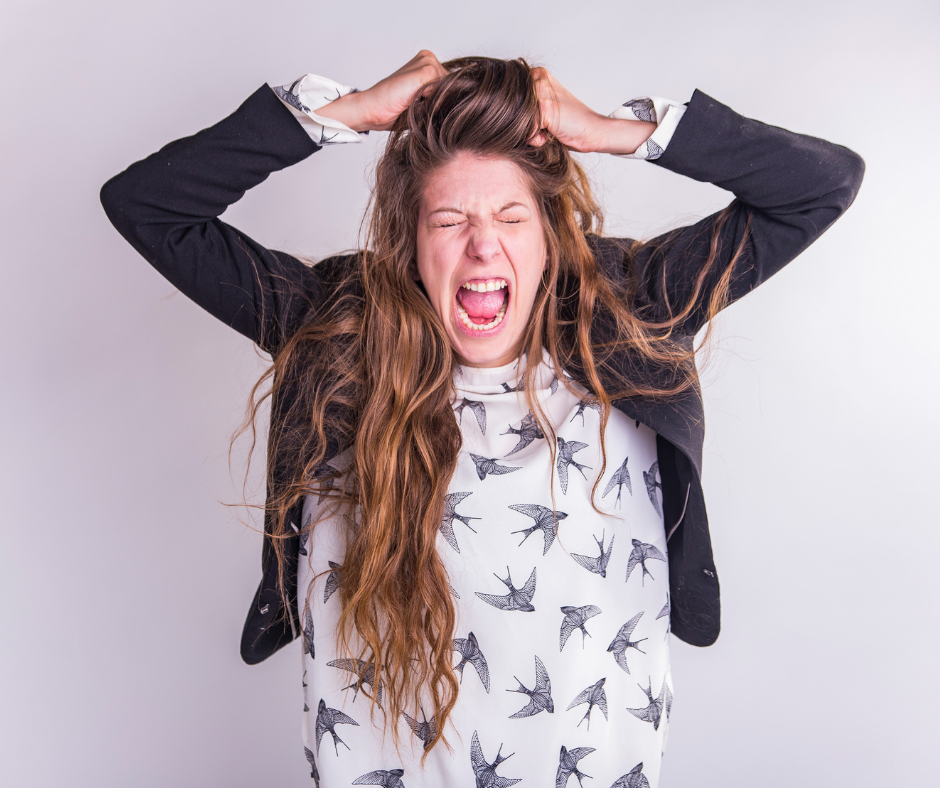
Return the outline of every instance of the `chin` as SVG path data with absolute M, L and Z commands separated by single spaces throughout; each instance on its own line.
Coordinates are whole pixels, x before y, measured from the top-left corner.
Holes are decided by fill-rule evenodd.
M 486 340 L 478 340 L 479 344 L 467 346 L 467 342 L 460 345 L 453 345 L 458 361 L 465 366 L 492 367 L 502 366 L 515 359 L 511 346 L 503 342 L 486 342 Z

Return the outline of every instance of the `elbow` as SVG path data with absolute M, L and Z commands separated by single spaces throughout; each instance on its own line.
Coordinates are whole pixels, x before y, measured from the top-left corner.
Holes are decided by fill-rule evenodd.
M 120 231 L 123 224 L 122 218 L 124 213 L 122 209 L 127 203 L 120 175 L 119 173 L 104 183 L 99 192 L 99 199 L 106 215 L 113 225 Z
M 853 201 L 861 186 L 863 180 L 866 167 L 865 160 L 858 154 L 852 151 L 854 163 L 852 185 L 851 184 Z
M 843 148 L 844 154 L 840 163 L 839 174 L 841 184 L 838 190 L 840 201 L 841 212 L 847 210 L 855 200 L 862 184 L 866 167 L 864 159 L 860 155 L 848 148 Z

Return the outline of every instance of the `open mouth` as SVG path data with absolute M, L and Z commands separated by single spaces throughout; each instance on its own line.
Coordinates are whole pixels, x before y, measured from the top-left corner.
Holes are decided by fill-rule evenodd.
M 507 312 L 510 299 L 508 282 L 501 278 L 470 279 L 459 287 L 455 296 L 455 304 L 459 325 L 468 333 L 475 335 L 492 332 L 502 325 Z

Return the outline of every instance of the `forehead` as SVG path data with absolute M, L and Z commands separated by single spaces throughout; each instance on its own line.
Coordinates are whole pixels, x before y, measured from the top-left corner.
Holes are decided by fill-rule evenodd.
M 534 209 L 535 202 L 522 170 L 518 165 L 507 159 L 461 153 L 449 162 L 433 171 L 426 181 L 421 200 L 421 213 L 426 214 L 442 208 L 454 208 L 466 212 L 496 212 L 509 202 L 517 202 Z

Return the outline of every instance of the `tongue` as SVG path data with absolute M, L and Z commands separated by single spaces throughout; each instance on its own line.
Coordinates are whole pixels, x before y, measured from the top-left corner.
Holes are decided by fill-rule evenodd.
M 503 288 L 493 291 L 479 292 L 460 287 L 456 296 L 471 319 L 476 318 L 475 322 L 487 322 L 495 317 L 507 298 L 508 288 Z

